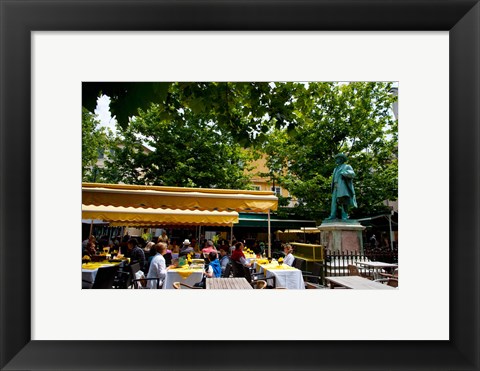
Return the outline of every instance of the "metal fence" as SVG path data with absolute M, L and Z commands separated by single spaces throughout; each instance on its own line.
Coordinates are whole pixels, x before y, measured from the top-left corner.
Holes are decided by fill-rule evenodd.
M 357 262 L 376 261 L 380 261 L 388 263 L 393 263 L 398 264 L 398 250 L 394 249 L 393 252 L 390 248 L 365 248 L 363 254 L 355 251 L 344 252 L 325 250 L 324 272 L 324 276 L 346 276 L 350 275 L 348 267 L 350 265 L 356 265 Z M 369 269 L 358 266 L 358 269 L 361 275 L 373 278 L 373 272 Z

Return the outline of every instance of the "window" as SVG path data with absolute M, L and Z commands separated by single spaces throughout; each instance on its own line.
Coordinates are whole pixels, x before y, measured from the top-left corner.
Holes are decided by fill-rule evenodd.
M 261 187 L 257 185 L 254 185 L 253 188 L 253 190 L 258 191 L 262 190 L 261 189 Z
M 281 196 L 281 187 L 271 187 L 271 189 L 277 196 Z
M 104 150 L 102 149 L 98 149 L 98 159 L 104 159 Z

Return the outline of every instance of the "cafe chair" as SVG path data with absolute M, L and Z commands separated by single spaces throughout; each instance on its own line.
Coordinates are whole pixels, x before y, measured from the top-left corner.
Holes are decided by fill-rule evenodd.
M 232 264 L 230 263 L 229 262 L 226 266 L 224 273 L 223 272 L 222 277 L 227 278 L 229 278 L 231 276 L 232 268 Z
M 321 289 L 325 288 L 324 283 L 323 285 L 324 280 L 324 276 L 323 278 L 324 272 L 324 266 L 321 264 L 317 263 L 313 263 L 313 265 L 312 272 L 304 272 L 302 273 L 305 285 L 305 288 L 310 289 Z
M 398 273 L 398 269 L 397 267 L 394 271 L 394 273 L 392 274 L 381 272 L 379 272 L 379 275 L 385 278 L 393 278 L 398 279 L 399 271 Z
M 233 277 L 245 277 L 245 273 L 244 266 L 240 263 L 233 260 L 231 260 L 233 275 Z
M 173 285 L 174 289 L 180 289 L 184 288 L 185 289 L 202 289 L 201 287 L 197 287 L 186 284 L 182 282 L 175 282 L 171 285 Z
M 98 269 L 94 282 L 92 282 L 85 280 L 81 280 L 92 285 L 91 289 L 110 289 L 114 288 L 114 282 L 117 270 L 118 270 L 118 266 L 111 266 L 109 267 L 102 267 Z
M 398 279 L 392 278 L 384 278 L 380 279 L 374 280 L 375 282 L 379 282 L 395 288 L 398 287 Z
M 258 280 L 256 281 L 255 282 L 255 283 L 253 287 L 255 289 L 265 289 L 267 285 L 267 282 L 263 280 Z
M 159 278 L 141 278 L 137 279 L 132 279 L 133 289 L 149 289 L 148 284 L 149 281 L 153 281 L 156 285 L 156 289 L 161 289 L 163 285 L 163 281 L 161 285 Z
M 132 280 L 136 278 L 136 274 L 140 269 L 140 265 L 137 261 L 123 268 L 118 270 L 114 283 L 115 288 L 119 289 L 123 289 L 132 288 L 133 284 Z
M 262 280 L 267 280 L 267 277 L 262 273 L 255 273 L 250 267 L 246 267 L 242 266 L 244 270 L 244 276 L 248 282 L 253 286 L 251 287 L 255 287 L 257 281 Z M 271 287 L 275 287 L 275 276 L 273 276 L 268 278 L 268 280 L 272 280 L 273 283 Z
M 300 271 L 304 271 L 306 266 L 306 260 L 301 258 L 296 257 L 293 263 L 293 267 L 294 267 L 300 270 Z
M 370 279 L 372 279 L 369 275 L 361 273 L 357 265 L 349 264 L 348 267 L 349 276 L 358 276 Z

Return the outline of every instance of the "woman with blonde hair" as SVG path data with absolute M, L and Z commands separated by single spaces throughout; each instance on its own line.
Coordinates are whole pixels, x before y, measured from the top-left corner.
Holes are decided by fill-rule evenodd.
M 289 244 L 285 244 L 284 247 L 284 251 L 285 255 L 284 260 L 284 264 L 289 265 L 287 266 L 292 266 L 294 262 L 295 258 L 292 253 L 293 251 L 293 249 L 291 245 Z

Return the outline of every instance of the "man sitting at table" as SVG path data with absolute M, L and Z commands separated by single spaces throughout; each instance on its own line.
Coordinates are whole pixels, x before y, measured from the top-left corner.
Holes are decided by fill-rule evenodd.
M 223 247 L 218 251 L 220 251 L 220 255 L 221 257 L 219 262 L 221 267 L 222 275 L 222 277 L 224 273 L 227 266 L 230 262 L 230 258 L 228 257 L 227 252 L 228 247 Z
M 190 243 L 190 240 L 187 238 L 184 242 L 183 240 L 183 245 L 180 249 L 180 252 L 178 253 L 178 257 L 185 256 L 186 256 L 189 254 L 194 254 L 195 252 L 193 249 L 193 248 Z
M 295 258 L 292 253 L 293 251 L 293 249 L 291 245 L 289 244 L 285 244 L 284 247 L 284 252 L 285 254 L 284 261 L 283 263 L 289 266 L 292 266 L 294 262 Z
M 95 255 L 96 255 L 96 247 L 94 242 L 88 242 L 85 249 L 83 250 L 82 255 L 83 256 L 87 255 L 87 256 L 91 257 Z
M 241 264 L 246 267 L 250 267 L 251 265 L 246 259 L 244 254 L 243 251 L 244 246 L 242 242 L 237 242 L 235 246 L 235 250 L 232 252 L 231 259 L 232 260 Z
M 166 277 L 167 271 L 166 263 L 163 255 L 167 252 L 167 247 L 166 243 L 160 242 L 162 243 L 157 243 L 154 247 L 157 253 L 156 254 L 151 261 L 147 276 L 147 278 L 159 278 L 158 287 L 161 287 Z M 157 289 L 157 280 L 147 280 L 147 287 L 150 289 Z
M 185 239 L 179 253 L 179 257 L 186 256 L 189 254 L 193 254 L 194 253 L 194 249 L 191 246 L 190 240 L 189 239 Z
M 145 272 L 146 265 L 146 261 L 144 252 L 137 244 L 137 240 L 134 238 L 130 238 L 127 244 L 128 252 L 132 263 L 133 262 L 138 262 L 140 266 L 140 270 L 144 271 Z

